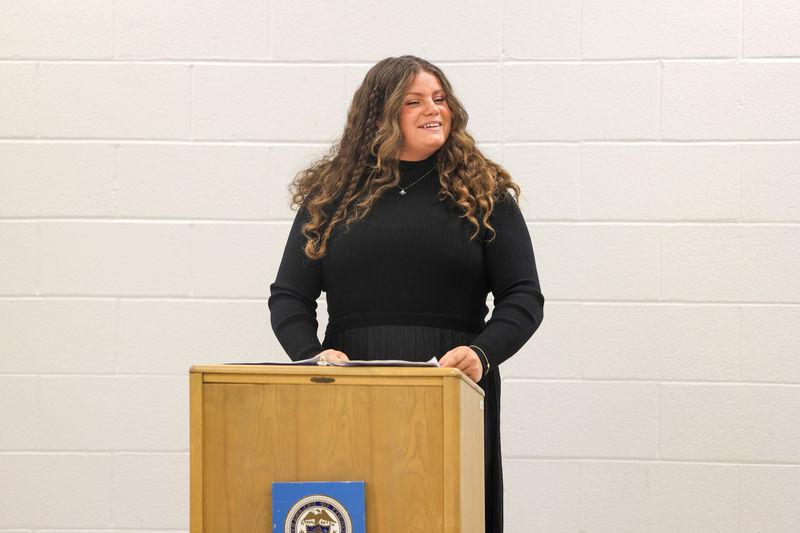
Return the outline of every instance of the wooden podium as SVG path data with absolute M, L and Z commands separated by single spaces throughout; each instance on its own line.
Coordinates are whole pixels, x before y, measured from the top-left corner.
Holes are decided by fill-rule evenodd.
M 190 525 L 192 533 L 272 532 L 271 484 L 275 481 L 366 481 L 366 531 L 370 533 L 429 533 L 484 532 L 483 390 L 459 371 L 453 368 L 209 365 L 190 368 Z

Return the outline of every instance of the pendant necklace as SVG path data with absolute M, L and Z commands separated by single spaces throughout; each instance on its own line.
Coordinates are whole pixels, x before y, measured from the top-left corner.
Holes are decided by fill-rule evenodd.
M 403 188 L 398 185 L 397 187 L 401 189 L 400 190 L 399 194 L 401 195 L 405 195 L 406 194 L 406 190 L 421 180 L 429 174 L 435 169 L 435 164 L 430 170 L 411 184 L 404 188 Z

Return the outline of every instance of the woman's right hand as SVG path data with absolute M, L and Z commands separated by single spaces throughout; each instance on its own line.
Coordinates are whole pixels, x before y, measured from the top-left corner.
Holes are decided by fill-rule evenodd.
M 349 361 L 348 356 L 343 352 L 332 349 L 327 349 L 322 351 L 319 355 L 325 355 L 325 360 L 332 362 L 336 362 Z

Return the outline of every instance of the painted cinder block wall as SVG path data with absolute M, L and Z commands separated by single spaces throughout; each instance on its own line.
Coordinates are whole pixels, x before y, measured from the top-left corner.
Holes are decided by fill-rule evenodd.
M 367 2 L 188 1 L 19 0 L 0 3 L 0 512 L 0 531 L 185 531 L 188 526 L 188 366 L 196 363 L 285 357 L 269 326 L 266 298 L 292 218 L 286 186 L 295 173 L 340 135 L 351 96 L 368 68 L 382 57 L 412 52 L 443 67 L 471 114 L 470 129 L 484 151 L 507 167 L 523 188 L 521 203 L 532 235 L 546 304 L 546 321 L 530 342 L 500 370 L 504 377 L 503 414 L 507 532 L 795 531 L 800 520 L 800 275 L 800 98 L 800 4 L 792 0 L 706 0 L 702 2 L 536 1 L 413 3 L 379 10 Z M 324 296 L 319 307 L 321 336 L 327 323 Z

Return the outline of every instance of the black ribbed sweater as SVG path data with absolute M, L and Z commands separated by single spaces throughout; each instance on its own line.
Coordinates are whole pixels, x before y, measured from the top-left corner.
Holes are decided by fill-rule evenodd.
M 541 292 L 530 235 L 522 214 L 513 198 L 496 203 L 489 220 L 496 233 L 494 241 L 486 243 L 491 234 L 485 229 L 471 242 L 468 237 L 475 229 L 448 200 L 438 201 L 436 197 L 440 187 L 436 170 L 414 183 L 435 165 L 438 151 L 422 161 L 400 161 L 401 187 L 409 187 L 404 196 L 396 189 L 386 191 L 363 220 L 353 223 L 346 233 L 339 224 L 329 240 L 327 253 L 321 260 L 311 261 L 302 253 L 305 241 L 300 228 L 309 218 L 305 205 L 299 208 L 289 234 L 275 281 L 271 284 L 268 304 L 272 328 L 285 351 L 294 360 L 312 356 L 323 350 L 317 335 L 317 299 L 322 291 L 326 293 L 328 316 L 326 335 L 343 329 L 380 324 L 406 324 L 450 328 L 476 333 L 473 344 L 483 349 L 492 367 L 496 367 L 519 350 L 538 328 L 543 319 L 544 298 Z M 494 308 L 490 321 L 483 323 L 488 311 L 486 300 L 489 290 L 494 296 Z

